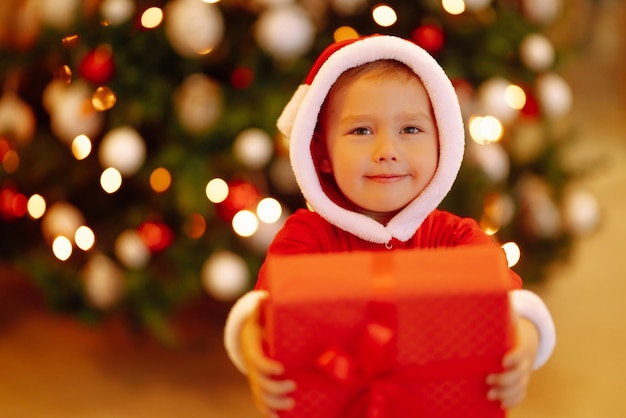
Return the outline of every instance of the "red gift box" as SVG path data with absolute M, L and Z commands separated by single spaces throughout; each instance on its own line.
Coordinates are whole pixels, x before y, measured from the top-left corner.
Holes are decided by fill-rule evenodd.
M 369 417 L 392 418 L 503 418 L 507 413 L 495 402 L 487 400 L 486 375 L 501 370 L 502 359 L 513 343 L 513 330 L 508 295 L 511 285 L 503 252 L 498 247 L 469 246 L 441 249 L 276 256 L 268 260 L 267 274 L 270 297 L 263 306 L 266 330 L 266 347 L 269 355 L 285 364 L 285 377 L 296 380 L 297 389 L 292 395 L 296 402 L 295 408 L 279 415 L 284 418 L 362 418 Z

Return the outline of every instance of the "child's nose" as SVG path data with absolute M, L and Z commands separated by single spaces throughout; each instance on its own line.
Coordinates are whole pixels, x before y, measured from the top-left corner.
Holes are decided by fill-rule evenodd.
M 394 162 L 398 160 L 399 154 L 396 144 L 393 137 L 389 135 L 378 135 L 377 137 L 374 158 L 377 162 L 392 161 Z

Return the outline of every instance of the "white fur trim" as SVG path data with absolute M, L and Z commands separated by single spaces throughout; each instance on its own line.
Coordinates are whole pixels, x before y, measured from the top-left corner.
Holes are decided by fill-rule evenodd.
M 449 79 L 434 58 L 414 43 L 394 36 L 373 36 L 362 39 L 343 47 L 332 54 L 321 67 L 312 82 L 310 88 L 298 97 L 299 105 L 295 111 L 290 138 L 290 155 L 293 171 L 304 196 L 316 212 L 333 224 L 365 240 L 378 243 L 387 243 L 394 237 L 402 241 L 409 240 L 429 213 L 436 208 L 447 194 L 455 180 L 462 161 L 465 141 L 462 115 L 456 93 Z M 432 181 L 417 198 L 385 226 L 364 215 L 344 209 L 331 200 L 324 192 L 317 174 L 310 148 L 311 141 L 321 107 L 329 90 L 341 73 L 350 68 L 381 59 L 393 59 L 406 64 L 419 76 L 431 100 L 439 132 L 440 150 L 440 161 Z M 289 109 L 289 115 L 294 111 Z
M 534 364 L 534 368 L 537 369 L 544 365 L 550 357 L 556 344 L 556 339 L 555 326 L 550 313 L 548 309 L 540 297 L 534 293 L 528 290 L 515 290 L 511 292 L 511 301 L 513 309 L 518 315 L 527 319 L 535 325 L 539 334 L 539 345 L 537 354 Z
M 237 300 L 231 309 L 227 317 L 224 330 L 224 345 L 227 353 L 230 359 L 233 363 L 243 374 L 247 374 L 246 366 L 241 353 L 240 338 L 241 329 L 244 322 L 259 305 L 261 301 L 267 297 L 267 292 L 260 290 L 254 290 L 247 293 Z
M 287 137 L 290 137 L 294 119 L 297 113 L 303 98 L 308 90 L 309 86 L 305 84 L 301 84 L 297 89 L 288 103 L 283 110 L 277 121 L 277 126 L 280 132 Z

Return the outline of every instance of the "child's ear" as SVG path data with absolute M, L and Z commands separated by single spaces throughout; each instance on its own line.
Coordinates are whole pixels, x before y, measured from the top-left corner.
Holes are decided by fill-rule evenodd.
M 326 143 L 324 137 L 317 131 L 315 131 L 311 146 L 314 160 L 315 160 L 318 170 L 323 173 L 328 174 L 332 173 L 332 165 L 329 158 Z

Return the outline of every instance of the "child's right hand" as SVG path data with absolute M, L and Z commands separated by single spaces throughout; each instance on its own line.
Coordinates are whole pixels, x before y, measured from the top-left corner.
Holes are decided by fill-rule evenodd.
M 255 403 L 265 417 L 277 417 L 277 411 L 293 409 L 294 400 L 286 395 L 291 392 L 297 388 L 292 380 L 281 380 L 280 376 L 285 370 L 281 363 L 266 356 L 263 350 L 262 343 L 263 330 L 259 322 L 259 308 L 245 320 L 241 332 L 241 344 L 243 357 L 246 364 L 249 382 Z

